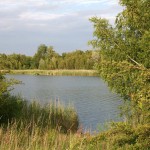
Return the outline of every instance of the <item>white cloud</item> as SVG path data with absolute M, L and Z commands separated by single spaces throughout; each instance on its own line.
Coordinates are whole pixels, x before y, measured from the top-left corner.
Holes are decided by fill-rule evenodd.
M 20 1 L 16 0 L 0 0 L 0 4 L 13 4 L 20 3 L 18 4 L 23 3 L 45 3 L 49 1 L 47 0 L 18 0 Z
M 119 0 L 54 0 L 56 1 L 51 1 L 57 3 L 57 4 L 60 3 L 69 3 L 72 4 L 70 3 L 75 4 L 73 3 L 80 4 L 96 4 L 94 3 L 105 4 L 114 5 L 119 3 Z
M 64 14 L 53 14 L 42 12 L 25 12 L 19 15 L 19 17 L 20 19 L 25 20 L 33 20 L 31 21 L 35 20 L 44 21 L 50 20 L 57 19 L 64 16 Z
M 114 4 L 118 4 L 119 0 L 0 0 L 0 5 L 22 5 L 20 4 L 24 5 L 28 5 L 41 6 L 45 6 L 51 4 L 51 5 L 54 4 L 61 5 L 62 3 L 65 4 L 69 3 L 72 4 L 92 4 L 96 3 L 103 4 L 107 4 L 111 5 Z
M 2 49 L 11 49 L 19 48 L 20 45 L 22 49 L 33 50 L 33 44 L 35 48 L 39 44 L 44 43 L 46 44 L 50 42 L 52 43 L 52 45 L 58 49 L 66 51 L 67 49 L 70 50 L 77 48 L 83 48 L 87 47 L 86 42 L 92 38 L 92 25 L 89 21 L 89 18 L 93 16 L 104 17 L 108 19 L 113 23 L 115 16 L 122 9 L 117 4 L 119 0 L 0 0 L 0 54 Z M 11 37 L 13 33 L 13 38 Z M 30 43 L 31 47 L 28 43 Z
M 68 3 L 74 3 L 85 4 L 98 3 L 101 1 L 97 0 L 56 0 L 57 2 Z

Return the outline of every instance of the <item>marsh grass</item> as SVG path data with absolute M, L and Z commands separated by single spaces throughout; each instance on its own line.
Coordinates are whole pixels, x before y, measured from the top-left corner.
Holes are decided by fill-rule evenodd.
M 2 123 L 0 119 L 0 149 L 5 150 L 44 150 L 59 149 L 57 150 L 66 149 L 72 149 L 78 145 L 78 147 L 81 147 L 81 141 L 79 146 L 77 143 L 85 138 L 81 138 L 81 134 L 77 134 L 79 122 L 77 114 L 73 107 L 69 106 L 64 107 L 59 101 L 52 102 L 42 107 L 39 103 L 35 102 L 30 103 L 21 99 L 20 97 L 7 95 L 7 98 L 3 97 L 5 103 L 2 105 L 3 101 L 0 101 L 3 109 L 7 110 L 4 115 L 1 110 L 1 117 L 4 119 Z M 11 111 L 13 111 L 12 107 L 16 111 L 13 115 L 9 116 Z
M 20 119 L 25 121 L 25 125 L 30 123 L 32 128 L 32 124 L 37 126 L 43 129 L 45 128 L 49 128 L 56 129 L 62 132 L 66 133 L 71 131 L 72 132 L 76 132 L 78 128 L 79 122 L 77 114 L 73 107 L 69 106 L 64 107 L 59 101 L 54 101 L 56 102 L 52 102 L 44 106 L 42 106 L 38 103 L 37 102 L 33 102 L 30 104 L 25 104 L 22 111 L 23 111 L 23 113 Z
M 128 123 L 128 119 L 124 122 L 115 122 L 110 124 L 108 129 L 94 135 L 87 133 L 78 132 L 79 130 L 79 122 L 77 114 L 74 108 L 69 106 L 64 107 L 59 101 L 55 101 L 43 106 L 36 102 L 30 103 L 24 100 L 20 97 L 15 96 L 11 96 L 8 94 L 3 94 L 0 98 L 0 150 L 150 150 L 150 126 L 149 121 L 135 125 Z
M 8 122 L 10 124 L 17 121 L 17 125 L 22 127 L 22 126 L 26 127 L 28 125 L 30 130 L 32 130 L 33 129 L 35 125 L 43 130 L 43 129 L 47 128 L 56 129 L 56 128 L 61 132 L 67 133 L 68 132 L 76 132 L 78 128 L 79 122 L 78 118 L 77 113 L 73 107 L 69 106 L 64 107 L 59 101 L 52 102 L 48 104 L 43 106 L 38 103 L 34 101 L 30 103 L 17 96 L 13 96 L 7 95 L 0 99 L 0 124 L 4 126 L 7 126 Z
M 63 134 L 53 129 L 46 129 L 45 132 L 41 132 L 41 130 L 37 127 L 35 126 L 31 134 L 28 132 L 28 128 L 22 128 L 20 127 L 18 131 L 17 126 L 14 122 L 14 124 L 7 128 L 7 130 L 3 130 L 3 128 L 0 129 L 0 149 L 5 150 L 48 150 L 64 150 L 69 149 L 67 150 L 76 149 L 80 149 L 84 147 L 83 144 L 83 139 L 84 141 L 85 137 L 80 137 L 76 134 L 68 133 L 70 134 Z
M 76 111 L 71 106 L 64 107 L 60 102 L 56 102 L 43 106 L 36 102 L 29 103 L 23 100 L 20 104 L 21 99 L 17 98 L 18 97 L 13 97 L 13 101 L 17 100 L 15 103 L 8 102 L 13 105 L 6 105 L 8 110 L 10 106 L 11 108 L 15 105 L 20 105 L 13 108 L 16 109 L 17 115 L 14 114 L 7 122 L 1 123 L 0 128 L 0 150 L 106 150 L 111 150 L 122 149 L 127 150 L 125 149 L 132 150 L 136 149 L 139 150 L 148 150 L 150 147 L 149 136 L 150 138 L 150 128 L 149 124 L 139 125 L 135 127 L 124 122 L 116 123 L 112 123 L 108 130 L 92 135 L 88 133 L 84 133 L 78 132 L 79 128 L 78 127 L 78 119 Z M 11 95 L 7 101 L 12 100 Z M 7 117 L 8 115 L 4 116 Z
M 29 126 L 27 124 L 26 127 L 22 126 L 18 127 L 17 122 L 14 122 L 14 123 L 10 125 L 9 124 L 7 128 L 0 127 L 0 149 L 5 150 L 135 150 L 149 150 L 150 146 L 149 139 L 149 126 L 138 126 L 135 128 L 130 127 L 123 123 L 120 123 L 116 125 L 107 131 L 100 133 L 96 135 L 85 134 L 81 135 L 82 134 L 72 133 L 70 132 L 65 134 L 60 132 L 56 129 L 50 129 L 46 128 L 42 130 L 35 123 L 34 125 L 31 132 L 28 131 Z
M 70 138 L 73 138 L 75 143 L 75 140 L 73 134 L 77 132 L 79 123 L 78 117 L 76 112 L 74 108 L 70 106 L 65 107 L 58 101 L 52 102 L 48 104 L 43 106 L 38 103 L 34 101 L 34 102 L 30 103 L 24 100 L 20 97 L 7 95 L 8 96 L 3 97 L 3 101 L 0 101 L 0 107 L 4 108 L 0 112 L 1 117 L 0 122 L 0 149 L 5 150 L 19 150 L 24 149 L 22 150 L 31 149 L 31 150 L 38 149 L 44 150 L 55 149 L 63 149 L 63 147 L 70 147 Z M 2 111 L 6 109 L 6 112 Z M 13 115 L 10 115 L 12 111 Z
M 1 70 L 1 72 L 12 74 L 22 74 L 37 75 L 42 75 L 57 76 L 98 76 L 98 74 L 96 70 Z

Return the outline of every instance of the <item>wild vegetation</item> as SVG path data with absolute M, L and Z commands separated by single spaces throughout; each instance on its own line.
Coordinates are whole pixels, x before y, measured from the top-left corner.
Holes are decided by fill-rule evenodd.
M 96 70 L 65 70 L 67 69 L 59 70 L 37 70 L 33 69 L 35 70 L 31 69 L 32 70 L 27 69 L 29 70 L 6 70 L 0 71 L 4 73 L 5 71 L 5 73 L 14 74 L 21 74 L 36 75 L 43 75 L 58 76 L 98 76 L 98 74 Z
M 42 148 L 46 146 L 46 150 L 51 146 L 59 146 L 54 142 L 59 142 L 61 137 L 65 139 L 65 134 L 72 134 L 77 131 L 79 126 L 79 122 L 77 114 L 74 108 L 70 106 L 65 107 L 58 101 L 42 106 L 39 103 L 35 102 L 30 103 L 22 98 L 17 96 L 12 96 L 9 92 L 11 89 L 11 85 L 18 82 L 13 80 L 7 80 L 4 76 L 0 74 L 0 92 L 1 90 L 0 97 L 0 149 L 31 149 Z M 46 142 L 50 142 L 47 145 Z M 55 138 L 58 138 L 60 138 L 56 140 Z M 43 138 L 43 141 L 40 140 Z
M 41 44 L 38 48 L 37 52 L 36 53 L 33 57 L 19 54 L 14 54 L 8 55 L 4 54 L 0 54 L 0 70 L 14 70 L 35 69 L 46 70 L 65 69 L 75 69 L 77 70 L 82 69 L 86 70 L 93 69 L 94 62 L 96 61 L 95 58 L 95 53 L 90 50 L 85 51 L 77 50 L 72 52 L 66 53 L 62 53 L 62 55 L 60 55 L 54 51 L 53 47 L 51 46 L 47 46 L 43 44 Z
M 117 16 L 116 20 L 115 27 L 111 26 L 106 19 L 94 17 L 90 19 L 94 25 L 94 33 L 95 39 L 89 43 L 95 48 L 99 49 L 100 60 L 97 66 L 100 76 L 107 82 L 111 89 L 115 91 L 123 96 L 125 100 L 125 104 L 122 108 L 122 113 L 125 118 L 125 123 L 119 123 L 114 124 L 112 128 L 108 133 L 109 137 L 106 136 L 107 139 L 112 140 L 112 144 L 115 149 L 121 148 L 130 149 L 149 149 L 150 147 L 150 107 L 150 41 L 149 43 L 150 35 L 150 16 L 149 18 L 150 10 L 150 1 L 146 0 L 129 0 L 131 1 L 124 0 L 120 0 L 120 4 L 124 6 L 125 9 Z
M 3 112 L 11 112 L 12 107 L 6 107 L 4 106 L 12 106 L 9 104 L 13 103 L 14 114 L 8 113 L 5 120 L 9 121 L 11 123 L 0 126 L 0 149 L 9 149 L 13 148 L 14 150 L 21 149 L 70 149 L 83 149 L 92 150 L 99 149 L 114 150 L 118 149 L 120 150 L 124 149 L 131 150 L 146 150 L 150 149 L 150 41 L 149 43 L 150 35 L 150 0 L 120 0 L 120 4 L 124 7 L 124 11 L 117 15 L 115 26 L 111 26 L 106 19 L 94 17 L 90 19 L 94 25 L 94 32 L 95 40 L 90 42 L 97 51 L 99 51 L 99 58 L 96 64 L 96 66 L 99 71 L 100 76 L 107 82 L 111 89 L 122 95 L 125 100 L 125 104 L 122 108 L 122 114 L 125 118 L 124 122 L 111 123 L 110 128 L 106 131 L 104 131 L 96 135 L 80 134 L 70 132 L 66 134 L 59 132 L 57 127 L 58 121 L 55 127 L 51 129 L 38 125 L 38 121 L 35 120 L 33 114 L 31 121 L 34 120 L 31 124 L 28 120 L 24 127 L 24 123 L 15 121 L 11 122 L 11 118 L 17 118 L 24 115 L 19 113 L 20 111 L 20 102 L 22 105 L 22 101 L 5 101 L 5 95 L 9 94 L 8 87 L 13 83 L 8 81 L 2 76 L 0 76 L 0 102 L 1 110 L 5 107 L 4 111 L 1 111 L 1 118 L 4 116 Z M 45 109 L 38 106 L 38 110 L 43 112 Z M 29 111 L 32 105 L 26 105 Z M 35 118 L 40 118 L 41 113 L 37 113 L 39 116 Z M 71 118 L 73 114 L 68 114 Z M 73 118 L 78 118 L 74 114 Z M 74 130 L 77 131 L 77 126 Z

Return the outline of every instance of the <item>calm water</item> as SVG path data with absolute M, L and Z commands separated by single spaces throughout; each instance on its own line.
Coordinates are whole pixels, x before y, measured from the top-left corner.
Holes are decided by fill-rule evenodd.
M 29 100 L 34 100 L 38 101 L 43 104 L 51 101 L 52 100 L 59 99 L 64 105 L 71 104 L 75 107 L 79 116 L 80 122 L 86 131 L 87 130 L 96 130 L 98 126 L 100 126 L 107 121 L 116 120 L 120 120 L 119 115 L 119 111 L 118 106 L 122 105 L 121 104 L 121 99 L 117 94 L 113 93 L 110 92 L 106 84 L 98 77 L 85 77 L 63 76 L 49 76 L 15 75 L 7 75 L 8 78 L 14 78 L 22 81 L 25 84 L 17 85 L 16 85 L 14 90 L 11 92 L 14 94 L 18 94 Z

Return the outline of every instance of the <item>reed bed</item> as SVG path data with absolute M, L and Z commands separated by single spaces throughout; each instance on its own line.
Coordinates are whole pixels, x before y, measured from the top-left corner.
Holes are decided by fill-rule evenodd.
M 34 101 L 30 103 L 17 96 L 5 96 L 0 99 L 0 125 L 7 126 L 8 122 L 10 124 L 14 122 L 17 122 L 18 128 L 19 126 L 24 127 L 29 126 L 29 131 L 30 129 L 31 131 L 35 124 L 38 128 L 45 129 L 57 129 L 61 132 L 65 133 L 70 132 L 76 132 L 78 128 L 79 124 L 77 113 L 73 107 L 69 106 L 64 107 L 59 101 L 52 102 L 46 105 L 42 106 L 38 103 Z
M 87 136 L 79 136 L 78 134 L 74 134 L 70 133 L 66 134 L 61 133 L 56 130 L 48 129 L 47 128 L 44 132 L 36 126 L 35 125 L 31 133 L 28 132 L 28 126 L 21 128 L 21 126 L 18 130 L 18 125 L 14 123 L 6 129 L 4 130 L 1 126 L 0 131 L 0 149 L 3 150 L 68 150 L 77 149 L 75 150 L 81 149 L 85 150 L 87 146 L 85 144 L 84 146 L 84 141 L 86 137 Z
M 73 107 L 69 106 L 64 107 L 59 101 L 54 101 L 56 102 L 52 102 L 44 106 L 42 106 L 38 103 L 36 102 L 32 102 L 32 103 L 28 105 L 28 104 L 25 105 L 22 110 L 23 112 L 20 119 L 25 121 L 25 127 L 27 123 L 28 124 L 31 124 L 31 128 L 32 128 L 32 124 L 37 124 L 35 125 L 43 129 L 47 128 L 56 129 L 60 131 L 61 132 L 66 133 L 71 131 L 72 132 L 76 132 L 78 128 L 79 124 L 79 122 L 77 114 Z
M 22 74 L 37 75 L 42 75 L 57 76 L 98 76 L 98 74 L 96 70 L 2 70 L 0 71 L 4 73 L 15 74 Z
M 78 116 L 74 108 L 70 106 L 64 107 L 59 101 L 55 101 L 43 106 L 38 103 L 34 101 L 34 102 L 30 103 L 24 100 L 20 97 L 7 95 L 0 99 L 0 107 L 4 108 L 0 110 L 0 149 L 5 150 L 30 150 L 39 149 L 43 150 L 56 149 L 60 149 L 67 145 L 67 147 L 70 147 L 69 142 L 71 140 L 70 137 L 73 139 L 74 138 L 73 134 L 77 132 L 79 124 Z
M 149 129 L 150 127 L 148 125 L 144 127 L 144 131 L 140 129 L 144 126 L 138 126 L 134 129 L 127 125 L 122 123 L 119 123 L 120 125 L 102 133 L 95 135 L 84 134 L 72 133 L 70 132 L 65 134 L 60 132 L 56 129 L 50 129 L 46 128 L 43 130 L 34 124 L 33 129 L 32 127 L 32 132 L 29 132 L 28 127 L 29 129 L 28 125 L 25 127 L 19 126 L 19 129 L 17 123 L 17 122 L 7 126 L 7 128 L 0 127 L 0 149 L 3 150 L 135 150 L 149 150 L 150 146 L 149 139 Z
M 106 150 L 127 149 L 131 150 L 134 149 L 145 150 L 149 150 L 150 146 L 149 139 L 150 132 L 150 128 L 149 124 L 137 125 L 135 128 L 125 122 L 113 123 L 108 130 L 102 132 L 95 135 L 91 135 L 88 133 L 84 133 L 80 132 L 78 119 L 76 111 L 70 106 L 65 107 L 59 102 L 54 102 L 44 106 L 42 106 L 36 102 L 29 103 L 16 97 L 11 96 L 4 100 L 7 102 L 3 105 L 1 100 L 0 107 L 6 108 L 8 114 L 1 115 L 5 112 L 0 109 L 0 145 L 0 150 Z M 7 110 L 11 110 L 11 113 Z
M 85 141 L 86 136 L 79 132 L 79 122 L 77 114 L 74 108 L 70 106 L 65 107 L 58 101 L 52 102 L 48 104 L 43 106 L 36 102 L 30 103 L 24 100 L 20 97 L 7 95 L 7 96 L 1 97 L 0 106 L 4 110 L 0 109 L 0 149 L 3 150 L 56 150 L 85 149 L 84 139 Z

